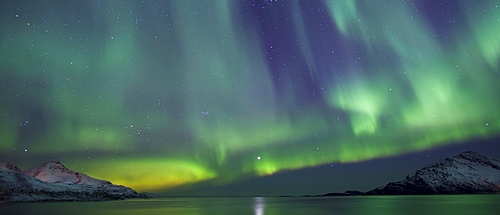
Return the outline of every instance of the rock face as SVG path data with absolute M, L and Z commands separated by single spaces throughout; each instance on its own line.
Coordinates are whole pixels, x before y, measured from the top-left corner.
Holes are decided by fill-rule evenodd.
M 1 169 L 12 172 L 20 173 L 21 171 L 18 167 L 10 163 L 6 162 L 0 162 L 0 169 Z
M 111 182 L 97 179 L 88 176 L 68 169 L 58 161 L 52 161 L 39 166 L 25 171 L 21 171 L 15 165 L 4 162 L 0 162 L 0 201 L 9 201 L 13 202 L 24 201 L 97 201 L 112 200 L 128 198 L 148 198 L 143 194 L 139 194 L 133 190 L 127 187 L 112 184 Z
M 386 185 L 367 192 L 368 195 L 411 195 L 434 194 L 487 194 L 500 193 L 500 161 L 495 159 L 485 157 L 475 152 L 468 151 L 452 157 L 444 159 L 440 162 L 426 166 L 412 174 L 408 175 L 404 180 L 396 182 L 392 182 Z

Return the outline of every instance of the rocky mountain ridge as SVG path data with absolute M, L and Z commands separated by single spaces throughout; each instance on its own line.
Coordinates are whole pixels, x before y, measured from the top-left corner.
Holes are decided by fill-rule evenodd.
M 305 195 L 301 197 L 349 196 L 372 195 L 428 195 L 451 194 L 500 194 L 500 160 L 486 157 L 476 152 L 471 151 L 467 151 L 455 156 L 450 157 L 424 167 L 411 174 L 407 175 L 403 180 L 389 183 L 385 185 L 366 192 L 352 190 L 341 193 L 328 193 L 320 195 Z
M 139 194 L 135 191 L 127 187 L 119 185 L 115 185 L 110 182 L 93 178 L 82 173 L 75 172 L 68 169 L 58 161 L 52 161 L 28 170 L 22 171 L 13 164 L 5 162 L 0 162 L 0 201 L 16 202 L 31 201 L 95 201 L 112 200 L 130 198 L 148 198 L 143 194 Z
M 370 195 L 410 195 L 433 194 L 491 194 L 500 193 L 500 161 L 496 159 L 486 157 L 475 152 L 468 151 L 452 157 L 443 159 L 442 161 L 426 166 L 409 175 L 403 180 L 389 183 L 386 185 L 364 193 Z

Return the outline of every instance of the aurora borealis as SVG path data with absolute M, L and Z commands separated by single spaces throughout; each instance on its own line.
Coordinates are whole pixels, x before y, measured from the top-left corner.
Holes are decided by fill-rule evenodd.
M 25 168 L 50 160 L 60 160 L 70 169 L 131 187 L 139 191 L 159 192 L 180 186 L 200 182 L 221 185 L 244 179 L 328 164 L 358 162 L 429 150 L 473 140 L 498 138 L 500 129 L 500 1 L 433 1 L 265 0 L 77 1 L 49 1 L 0 1 L 0 157 Z

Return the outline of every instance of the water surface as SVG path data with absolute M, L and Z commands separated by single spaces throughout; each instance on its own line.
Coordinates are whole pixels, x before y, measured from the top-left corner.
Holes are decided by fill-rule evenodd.
M 97 202 L 52 202 L 30 203 L 12 203 L 0 204 L 1 214 L 70 214 L 74 215 L 83 214 L 186 214 L 194 215 L 227 214 L 252 214 L 256 215 L 273 214 L 382 214 L 386 215 L 397 214 L 451 214 L 455 215 L 462 214 L 498 214 L 500 210 L 500 195 L 438 195 L 434 196 L 363 196 L 341 197 L 261 197 L 221 198 L 172 198 L 138 199 L 119 201 Z

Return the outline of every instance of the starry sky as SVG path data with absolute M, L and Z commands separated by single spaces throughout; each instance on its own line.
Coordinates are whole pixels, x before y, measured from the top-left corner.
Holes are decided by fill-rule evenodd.
M 246 195 L 315 194 L 353 189 L 366 190 L 396 180 L 430 162 L 468 150 L 475 150 L 489 156 L 500 157 L 500 36 L 500 1 L 402 0 L 367 1 L 355 0 L 145 0 L 8 1 L 0 0 L 0 158 L 13 163 L 24 169 L 52 160 L 59 160 L 70 169 L 130 187 L 138 191 L 180 195 Z

